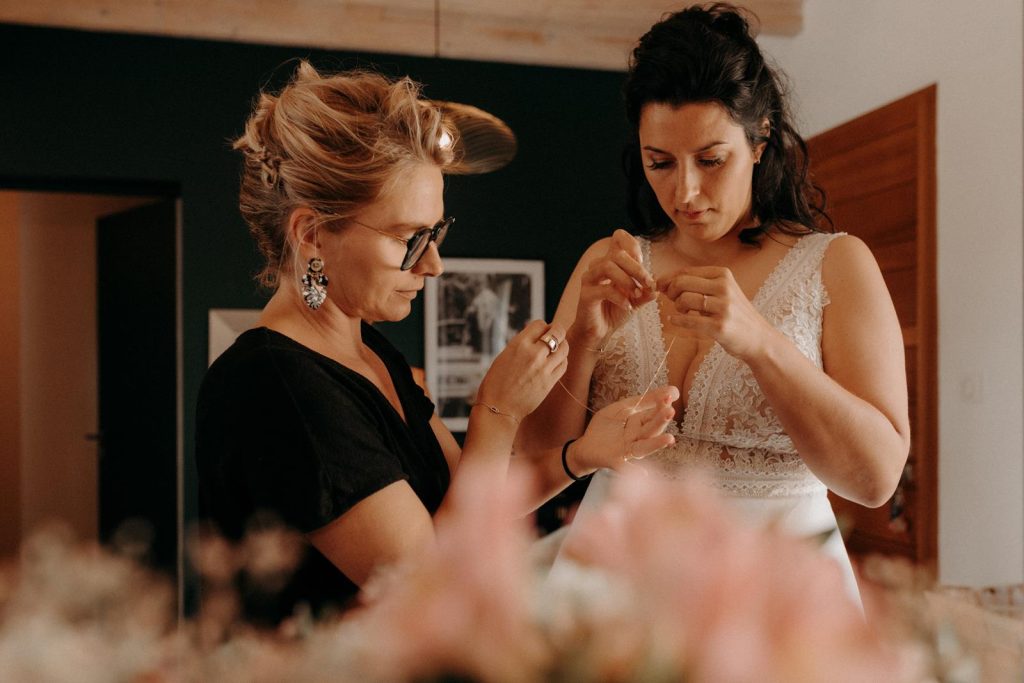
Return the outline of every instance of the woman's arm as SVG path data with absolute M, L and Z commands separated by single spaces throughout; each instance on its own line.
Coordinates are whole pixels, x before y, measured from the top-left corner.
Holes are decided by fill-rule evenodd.
M 587 405 L 592 374 L 602 346 L 612 331 L 623 324 L 634 308 L 653 300 L 656 294 L 653 280 L 642 264 L 642 254 L 636 238 L 622 230 L 617 230 L 612 237 L 598 240 L 581 257 L 563 291 L 553 322 L 566 330 L 570 353 L 566 371 L 559 383 L 533 413 L 526 417 L 517 437 L 517 451 L 537 451 L 560 446 L 567 440 L 581 435 L 588 420 Z
M 307 534 L 308 541 L 356 585 L 361 586 L 369 579 L 377 568 L 389 565 L 420 552 L 434 540 L 433 521 L 431 516 L 406 480 L 400 480 L 392 483 L 365 498 L 326 526 Z
M 471 411 L 464 450 L 460 450 L 454 438 L 436 414 L 431 419 L 431 425 L 451 470 L 451 483 L 437 513 L 442 515 L 461 487 L 480 481 L 492 482 L 497 492 L 503 484 L 507 475 L 514 436 L 521 417 L 534 408 L 564 371 L 568 349 L 563 347 L 552 353 L 538 339 L 549 331 L 561 336 L 561 331 L 540 321 L 533 321 L 509 343 L 493 362 L 478 391 L 478 403 Z M 377 567 L 387 565 L 419 552 L 434 540 L 433 518 L 406 481 L 398 481 L 372 493 L 329 524 L 307 535 L 311 543 L 355 583 L 361 586 Z M 483 403 L 498 408 L 498 413 L 488 410 Z
M 362 585 L 378 566 L 388 565 L 419 552 L 434 540 L 433 519 L 406 481 L 398 481 L 367 497 L 332 523 L 308 535 L 313 545 L 358 585 Z M 584 476 L 602 467 L 619 468 L 629 466 L 628 460 L 639 459 L 673 443 L 673 437 L 663 432 L 674 414 L 672 403 L 679 398 L 675 387 L 663 387 L 652 391 L 642 398 L 630 397 L 607 406 L 594 416 L 583 435 L 566 450 L 568 468 L 578 476 Z M 431 424 L 447 460 L 455 464 L 451 486 L 437 515 L 441 515 L 459 487 L 489 482 L 499 492 L 508 471 L 515 421 L 486 410 L 473 410 L 465 449 L 460 450 L 455 438 L 436 414 L 431 418 Z M 526 515 L 572 482 L 563 470 L 560 446 L 521 454 L 511 460 L 511 467 L 535 482 L 533 494 L 519 513 Z
M 860 504 L 875 507 L 884 503 L 895 490 L 909 451 L 909 418 L 902 335 L 891 299 L 874 257 L 861 240 L 850 236 L 835 238 L 827 249 L 822 266 L 823 282 L 832 302 L 824 310 L 822 338 L 824 372 L 815 367 L 786 336 L 770 324 L 752 307 L 727 268 L 711 267 L 686 268 L 658 283 L 682 315 L 671 316 L 669 321 L 697 335 L 717 341 L 729 353 L 746 362 L 804 462 L 833 492 Z
M 675 439 L 664 431 L 675 415 L 672 405 L 679 397 L 679 390 L 671 385 L 649 390 L 643 397 L 631 396 L 610 404 L 593 415 L 582 435 L 566 448 L 566 467 L 577 477 L 586 476 L 601 468 L 620 469 L 631 466 L 632 462 L 673 444 Z M 555 446 L 533 450 L 517 450 L 511 467 L 528 473 L 535 483 L 534 496 L 524 513 L 532 511 L 572 483 L 562 464 L 563 443 Z
M 825 373 L 819 371 L 779 332 L 761 352 L 747 360 L 754 375 L 804 461 L 836 494 L 870 507 L 880 506 L 891 496 L 899 480 L 909 452 L 910 435 L 904 349 L 901 329 L 888 291 L 876 261 L 865 244 L 854 236 L 837 237 L 828 247 L 822 267 L 823 282 L 832 302 L 824 310 L 822 349 Z
M 578 477 L 584 477 L 601 468 L 618 469 L 672 444 L 675 439 L 664 431 L 674 415 L 673 403 L 679 398 L 678 388 L 667 386 L 651 390 L 643 397 L 631 396 L 611 404 L 596 413 L 584 432 L 566 451 L 566 466 Z M 532 494 L 520 514 L 528 514 L 572 483 L 562 464 L 562 445 L 532 450 L 516 450 L 509 463 L 508 455 L 512 447 L 507 422 L 500 421 L 502 417 L 482 410 L 475 418 L 481 420 L 467 436 L 466 448 L 460 451 L 457 441 L 436 414 L 430 422 L 447 459 L 461 465 L 465 477 L 465 449 L 476 448 L 485 453 L 490 453 L 496 469 L 483 475 L 503 482 L 507 471 L 515 472 L 516 478 L 526 478 L 534 483 Z M 469 435 L 484 435 L 480 441 L 470 444 Z

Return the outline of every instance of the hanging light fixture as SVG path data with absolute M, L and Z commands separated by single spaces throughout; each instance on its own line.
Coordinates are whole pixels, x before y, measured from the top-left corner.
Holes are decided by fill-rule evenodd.
M 472 105 L 447 101 L 434 101 L 444 115 L 453 125 L 458 133 L 454 143 L 456 161 L 445 170 L 450 174 L 478 174 L 491 172 L 500 169 L 513 160 L 517 151 L 517 140 L 510 127 L 497 117 Z M 441 23 L 440 0 L 434 0 L 434 58 L 441 58 Z
M 497 117 L 474 106 L 453 102 L 440 101 L 436 103 L 458 132 L 455 142 L 455 163 L 448 167 L 447 172 L 455 174 L 476 174 L 492 172 L 506 166 L 515 157 L 517 150 L 517 140 L 511 128 Z

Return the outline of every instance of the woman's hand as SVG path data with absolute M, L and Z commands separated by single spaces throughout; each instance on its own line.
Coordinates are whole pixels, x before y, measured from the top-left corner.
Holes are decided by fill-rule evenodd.
M 570 470 L 581 476 L 600 468 L 618 468 L 631 461 L 642 458 L 674 443 L 674 436 L 663 432 L 676 414 L 672 405 L 680 396 L 678 388 L 671 386 L 664 386 L 648 391 L 644 397 L 632 396 L 611 404 L 594 414 L 585 432 L 571 447 Z
M 569 347 L 565 339 L 565 331 L 556 324 L 549 325 L 540 319 L 528 323 L 524 329 L 515 336 L 495 359 L 482 381 L 477 392 L 477 402 L 496 407 L 503 413 L 511 415 L 520 420 L 535 409 L 566 370 Z M 558 344 L 553 352 L 546 340 L 551 338 Z
M 575 340 L 591 345 L 600 345 L 607 336 L 624 323 L 634 308 L 654 300 L 657 295 L 654 279 L 643 265 L 643 260 L 639 242 L 630 233 L 620 229 L 615 231 L 608 243 L 606 252 L 589 263 L 582 276 L 580 293 L 573 330 Z
M 657 290 L 672 302 L 677 313 L 667 316 L 670 323 L 690 332 L 693 336 L 718 342 L 727 353 L 745 361 L 755 356 L 765 347 L 767 339 L 776 331 L 755 308 L 736 282 L 731 270 L 725 267 L 703 266 L 684 268 L 672 275 L 657 279 Z

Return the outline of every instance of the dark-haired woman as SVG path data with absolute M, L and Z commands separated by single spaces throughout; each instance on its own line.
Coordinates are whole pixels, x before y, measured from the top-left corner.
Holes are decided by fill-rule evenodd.
M 857 237 L 829 232 L 820 194 L 808 180 L 805 144 L 794 129 L 778 74 L 763 58 L 742 12 L 730 5 L 695 6 L 666 17 L 642 37 L 633 53 L 625 90 L 628 116 L 635 134 L 625 158 L 636 237 L 622 229 L 592 245 L 581 258 L 563 294 L 554 322 L 567 328 L 571 351 L 563 385 L 595 410 L 648 386 L 668 383 L 681 389 L 671 432 L 677 444 L 646 459 L 668 476 L 678 477 L 697 467 L 709 472 L 721 491 L 758 522 L 780 523 L 792 533 L 811 536 L 836 528 L 826 489 L 865 506 L 880 506 L 894 493 L 909 450 L 908 404 L 901 331 L 887 288 L 872 254 Z M 589 411 L 557 386 L 520 432 L 524 444 L 571 438 L 583 431 Z M 602 471 L 591 483 L 579 514 L 600 504 L 612 474 Z M 857 590 L 841 538 L 835 532 L 823 547 L 840 561 L 853 595 Z

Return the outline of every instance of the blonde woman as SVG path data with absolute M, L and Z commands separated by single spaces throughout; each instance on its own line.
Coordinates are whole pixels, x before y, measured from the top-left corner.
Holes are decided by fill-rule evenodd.
M 541 401 L 565 370 L 568 351 L 562 327 L 533 320 L 497 357 L 480 385 L 463 448 L 459 447 L 414 379 L 404 358 L 371 324 L 405 318 L 427 279 L 444 270 L 438 250 L 454 221 L 443 212 L 443 175 L 452 163 L 457 131 L 412 81 L 363 71 L 324 76 L 304 62 L 280 94 L 262 94 L 235 147 L 243 154 L 240 209 L 267 263 L 260 279 L 274 290 L 256 329 L 245 332 L 210 368 L 199 393 L 196 447 L 202 512 L 230 537 L 239 538 L 253 519 L 267 513 L 303 533 L 311 548 L 294 579 L 281 593 L 250 602 L 249 617 L 275 622 L 304 602 L 318 612 L 327 606 L 344 607 L 379 567 L 412 556 L 433 540 L 433 518 L 473 469 L 500 484 L 510 466 L 530 468 L 537 481 L 537 503 L 569 484 L 558 449 L 527 450 L 509 458 L 518 424 Z M 650 393 L 638 411 L 629 410 L 636 402 L 620 402 L 602 413 L 563 463 L 582 471 L 648 453 L 672 441 L 664 433 L 675 392 L 664 389 Z

